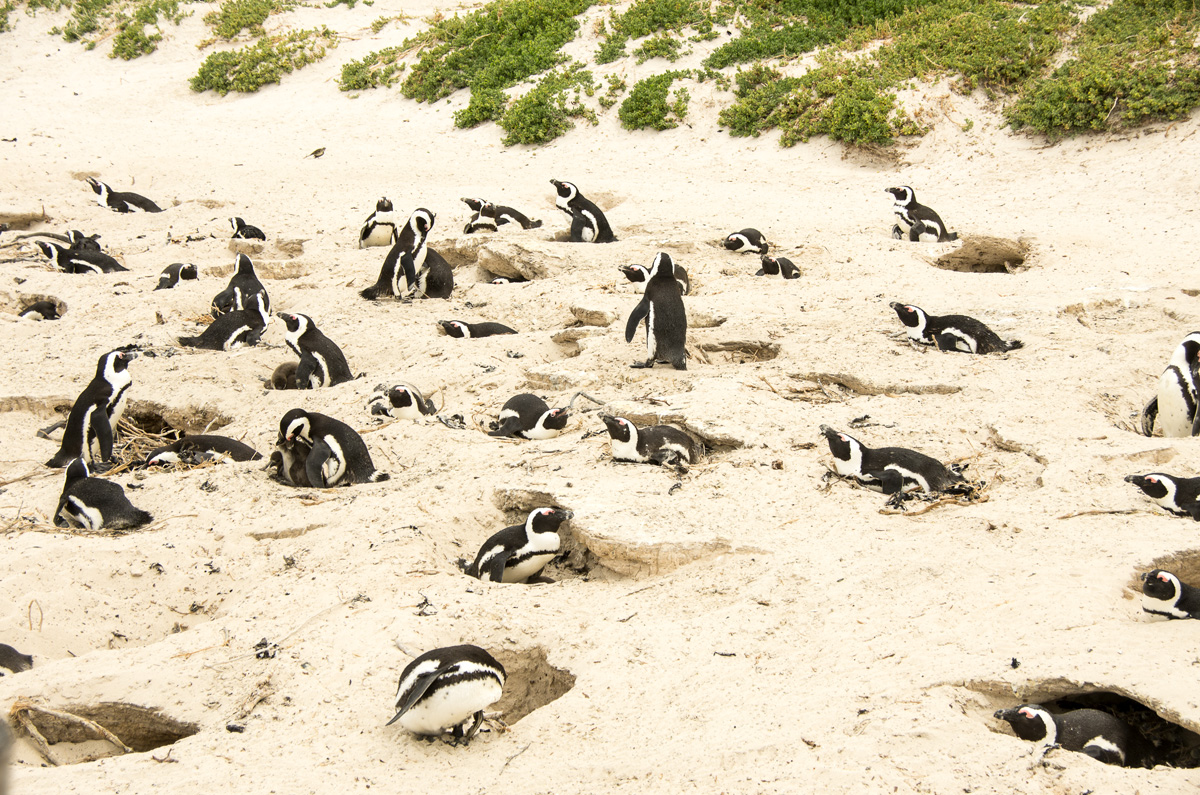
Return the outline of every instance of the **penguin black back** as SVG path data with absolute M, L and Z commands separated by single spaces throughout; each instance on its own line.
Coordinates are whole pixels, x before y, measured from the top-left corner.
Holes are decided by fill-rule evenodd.
M 227 351 L 243 345 L 252 346 L 257 344 L 266 328 L 269 320 L 266 308 L 266 295 L 264 291 L 253 295 L 246 309 L 233 310 L 217 316 L 197 337 L 178 337 L 178 343 L 183 346 L 210 350 Z
M 771 277 L 780 277 L 786 280 L 797 279 L 801 276 L 800 270 L 790 259 L 782 257 L 771 257 L 764 254 L 761 258 L 761 268 L 755 275 Z
M 632 364 L 636 368 L 652 368 L 657 361 L 668 361 L 676 370 L 686 370 L 686 343 L 687 321 L 680 285 L 674 276 L 674 263 L 669 254 L 660 251 L 649 270 L 650 274 L 642 299 L 629 316 L 626 326 L 626 341 L 631 343 L 639 324 L 644 322 L 647 338 L 648 358 L 643 362 Z
M 556 437 L 565 426 L 568 419 L 568 411 L 562 408 L 550 409 L 544 400 L 531 393 L 524 393 L 515 396 L 506 401 L 498 417 L 498 427 L 488 435 L 496 437 L 512 437 L 528 439 L 546 439 Z
M 1003 340 L 982 322 L 964 315 L 933 316 L 913 305 L 891 302 L 890 306 L 897 314 L 906 329 L 909 338 L 918 343 L 933 345 L 942 350 L 981 354 L 1005 352 L 1022 348 L 1024 344 L 1019 340 Z
M 163 211 L 155 202 L 141 195 L 131 192 L 120 192 L 114 191 L 106 184 L 92 177 L 88 177 L 87 182 L 97 196 L 97 200 L 100 205 L 117 212 L 127 213 L 142 211 L 140 212 L 158 213 Z
M 1152 749 L 1143 737 L 1122 720 L 1106 712 L 1094 709 L 1079 709 L 1055 714 L 1038 704 L 1025 704 L 1014 708 L 995 711 L 994 717 L 1009 723 L 1019 738 L 1048 745 L 1058 745 L 1067 750 L 1083 753 L 1105 763 L 1127 767 L 1154 767 Z
M 333 386 L 353 380 L 353 375 L 342 351 L 337 345 L 319 330 L 309 316 L 296 313 L 278 313 L 278 317 L 285 322 L 285 342 L 301 359 L 295 376 L 297 388 L 306 389 Z
M 180 280 L 198 280 L 198 270 L 194 264 L 182 263 L 173 263 L 165 268 L 160 275 L 155 290 L 168 289 L 174 288 Z
M 930 208 L 917 202 L 912 188 L 907 186 L 884 189 L 886 193 L 890 194 L 894 199 L 893 209 L 900 223 L 893 226 L 892 234 L 893 238 L 900 239 L 906 235 L 911 242 L 920 241 L 923 235 L 931 236 L 938 242 L 947 242 L 957 240 L 959 234 L 949 232 L 939 215 Z
M 256 240 L 266 240 L 264 232 L 259 228 L 248 224 L 240 217 L 231 217 L 229 220 L 233 230 L 232 239 Z
M 252 260 L 247 255 L 239 253 L 235 259 L 235 271 L 226 288 L 217 294 L 212 301 L 211 313 L 215 317 L 232 311 L 249 309 L 255 307 L 254 296 L 261 294 L 263 298 L 263 311 L 270 313 L 270 300 L 266 290 L 256 274 Z
M 127 368 L 129 363 L 137 357 L 138 353 L 119 349 L 103 354 L 99 359 L 95 376 L 72 405 L 65 427 L 60 450 L 46 465 L 50 467 L 65 467 L 74 459 L 82 459 L 85 455 L 96 461 L 106 462 L 111 460 L 115 431 L 123 412 L 128 388 L 132 385 L 132 378 Z
M 37 240 L 37 246 L 56 268 L 66 273 L 82 274 L 124 272 L 128 270 L 112 257 L 99 251 L 68 249 L 53 243 Z
M 132 529 L 149 523 L 153 518 L 148 512 L 135 508 L 130 502 L 119 484 L 90 476 L 86 463 L 81 459 L 76 459 L 67 466 L 64 488 L 54 514 L 54 524 L 62 528 L 74 524 L 91 531 L 106 529 L 117 530 Z
M 744 253 L 756 253 L 760 255 L 766 255 L 769 249 L 769 244 L 763 234 L 758 229 L 746 228 L 734 233 L 729 234 L 723 241 L 724 246 L 727 250 Z
M 834 472 L 840 476 L 853 478 L 864 487 L 890 494 L 917 489 L 930 493 L 943 492 L 964 482 L 962 476 L 946 467 L 936 459 L 913 450 L 895 447 L 869 448 L 851 436 L 823 425 L 819 429 L 826 439 L 834 460 Z
M 452 733 L 452 744 L 468 745 L 483 722 L 483 710 L 502 697 L 506 675 L 505 669 L 485 650 L 477 646 L 466 644 L 432 650 L 413 659 L 402 671 L 398 685 L 394 716 L 387 725 L 398 722 L 402 728 L 420 736 L 439 736 L 449 729 Z
M 447 321 L 443 320 L 437 322 L 448 336 L 456 338 L 480 338 L 499 335 L 517 334 L 517 331 L 503 324 L 494 322 L 468 323 L 463 321 L 453 320 Z

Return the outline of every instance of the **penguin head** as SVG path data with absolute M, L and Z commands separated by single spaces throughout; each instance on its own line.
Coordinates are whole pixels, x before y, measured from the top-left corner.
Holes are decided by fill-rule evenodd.
M 1048 744 L 1056 744 L 1057 728 L 1053 715 L 1039 705 L 1025 704 L 1014 708 L 998 710 L 994 713 L 994 717 L 1009 723 L 1017 735 L 1023 739 L 1031 741 L 1043 741 Z
M 65 481 L 65 487 L 79 480 L 84 479 L 90 476 L 89 468 L 83 458 L 76 458 L 71 461 L 66 468 Z
M 240 253 L 235 257 L 236 275 L 250 276 L 254 276 L 254 267 L 250 258 L 244 254 Z
M 376 212 L 384 213 L 393 211 L 393 205 L 390 199 L 383 197 L 376 202 Z
M 851 461 L 855 457 L 855 453 L 861 455 L 862 445 L 859 441 L 848 435 L 837 431 L 825 425 L 820 425 L 820 431 L 825 437 L 829 445 L 831 452 L 836 459 L 845 462 Z
M 289 411 L 282 418 L 280 424 L 280 435 L 284 443 L 291 443 L 299 440 L 311 444 L 311 422 L 308 414 L 304 409 L 297 408 Z
M 657 278 L 674 280 L 674 265 L 673 260 L 669 254 L 665 252 L 659 252 L 656 256 L 648 270 L 650 280 Z
M 36 245 L 51 262 L 55 262 L 60 249 L 52 244 L 44 241 L 37 241 Z
M 610 436 L 614 441 L 622 443 L 627 443 L 634 438 L 636 431 L 636 427 L 629 420 L 622 417 L 610 416 L 602 416 L 602 420 Z
M 432 228 L 436 217 L 432 212 L 424 208 L 419 208 L 410 216 L 409 223 L 410 227 L 416 235 L 421 236 L 427 235 Z
M 645 283 L 648 279 L 648 271 L 644 266 L 636 264 L 619 266 L 619 270 L 624 274 L 628 281 L 636 283 Z
M 732 251 L 736 251 L 747 245 L 747 241 L 738 233 L 732 233 L 725 238 L 723 242 L 726 249 Z
M 453 320 L 451 321 L 437 321 L 447 335 L 457 338 L 469 338 L 470 334 L 469 327 L 462 321 Z
M 281 312 L 276 314 L 285 324 L 288 335 L 293 336 L 302 336 L 309 327 L 313 327 L 311 320 L 308 316 L 302 314 L 294 313 Z
M 560 181 L 551 178 L 550 182 L 555 186 L 558 197 L 563 201 L 560 203 L 568 203 L 576 197 L 579 193 L 578 189 L 573 183 Z
M 909 328 L 918 330 L 923 329 L 927 321 L 927 314 L 921 309 L 913 305 L 908 305 L 897 302 L 891 302 L 889 305 L 897 314 L 904 325 Z
M 183 264 L 179 271 L 179 280 L 198 280 L 198 271 L 196 265 L 192 264 Z
M 138 357 L 137 352 L 126 350 L 114 350 L 103 355 L 99 360 L 97 370 L 97 376 L 111 382 L 121 373 L 125 372 L 129 363 Z
M 896 204 L 907 206 L 915 201 L 915 193 L 911 187 L 907 186 L 902 186 L 885 189 L 885 192 L 891 194 L 894 199 Z
M 103 197 L 105 193 L 109 191 L 108 186 L 93 177 L 87 177 L 86 180 L 94 192 L 99 196 Z
M 464 197 L 460 199 L 474 212 L 479 212 L 486 202 L 486 200 L 479 198 L 472 198 Z
M 538 426 L 546 430 L 561 431 L 565 426 L 569 418 L 568 412 L 566 408 L 554 408 L 546 412 L 539 420 Z
M 1124 480 L 1133 484 L 1149 497 L 1157 500 L 1165 498 L 1174 491 L 1176 485 L 1172 476 L 1161 473 L 1151 473 L 1146 475 L 1128 475 Z
M 780 272 L 780 267 L 777 259 L 766 255 L 761 255 L 761 265 L 764 273 L 768 275 L 778 275 Z
M 228 219 L 235 234 L 245 226 L 245 223 L 243 219 L 239 217 L 232 217 Z
M 1145 596 L 1172 603 L 1177 600 L 1182 590 L 1180 581 L 1174 574 L 1160 569 L 1156 569 L 1142 575 L 1142 589 Z
M 99 234 L 85 235 L 79 230 L 70 230 L 67 235 L 69 242 L 71 248 L 80 250 L 87 249 L 99 251 L 100 247 L 98 240 L 101 236 Z
M 1192 332 L 1186 336 L 1173 353 L 1169 364 L 1178 367 L 1186 373 L 1196 370 L 1200 365 L 1200 332 Z
M 550 507 L 545 507 L 532 510 L 527 518 L 525 525 L 527 532 L 531 534 L 535 533 L 556 532 L 561 524 L 573 517 L 573 513 L 568 510 Z
M 508 284 L 512 283 L 511 279 L 507 277 L 494 277 L 490 283 L 494 285 L 499 285 Z

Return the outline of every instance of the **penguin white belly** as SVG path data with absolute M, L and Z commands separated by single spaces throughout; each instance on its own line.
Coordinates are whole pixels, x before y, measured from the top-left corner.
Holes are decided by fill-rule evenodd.
M 655 318 L 654 303 L 649 301 L 649 306 L 646 321 L 647 345 L 648 357 L 653 360 L 657 353 L 655 333 L 654 334 L 655 324 Z
M 311 388 L 318 388 L 324 385 L 329 385 L 330 378 L 327 363 L 324 357 L 319 353 L 314 351 L 312 355 L 317 360 L 319 367 L 318 371 L 314 372 L 309 379 Z
M 429 735 L 441 734 L 445 729 L 460 725 L 474 714 L 500 699 L 503 688 L 493 677 L 461 681 L 439 689 L 421 700 L 397 720 L 401 727 L 416 734 Z
M 346 463 L 344 454 L 336 438 L 330 434 L 322 438 L 330 450 L 330 456 L 322 463 L 322 475 L 327 485 L 332 486 L 338 484 L 346 472 Z
M 641 456 L 637 449 L 637 438 L 633 436 L 630 440 L 623 442 L 615 440 L 611 440 L 611 450 L 613 459 L 616 460 L 638 462 L 645 462 L 645 458 Z
M 1191 435 L 1192 417 L 1189 416 L 1189 405 L 1185 396 L 1190 390 L 1190 386 L 1175 366 L 1166 369 L 1160 378 L 1158 393 L 1158 419 L 1165 437 L 1186 437 Z
M 1086 753 L 1090 750 L 1098 750 L 1113 755 L 1119 760 L 1122 766 L 1125 762 L 1125 752 L 1114 743 L 1102 736 L 1098 735 L 1084 743 L 1081 750 Z
M 596 239 L 598 226 L 595 216 L 591 213 L 587 211 L 582 211 L 581 214 L 587 221 L 587 226 L 581 230 L 581 237 L 584 242 L 592 242 Z
M 360 247 L 380 247 L 390 245 L 394 231 L 394 227 L 387 225 L 377 223 L 366 237 L 360 241 Z
M 526 559 L 514 566 L 506 566 L 502 576 L 502 582 L 507 583 L 522 582 L 541 571 L 554 557 L 555 552 L 549 552 L 545 554 L 536 554 Z
M 237 328 L 223 344 L 223 350 L 229 351 L 235 348 L 242 347 L 245 345 L 244 339 L 246 334 L 251 331 L 251 327 L 247 325 L 242 325 Z
M 393 418 L 410 420 L 419 419 L 422 415 L 418 407 L 411 403 L 407 406 L 401 407 L 392 407 L 390 413 Z
M 560 430 L 541 427 L 536 427 L 523 433 L 528 440 L 542 440 L 554 438 L 560 434 Z

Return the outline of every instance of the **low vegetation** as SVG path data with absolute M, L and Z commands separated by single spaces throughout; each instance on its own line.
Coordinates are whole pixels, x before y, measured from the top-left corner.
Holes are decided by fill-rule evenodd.
M 191 90 L 198 92 L 213 90 L 222 95 L 232 92 L 252 93 L 268 83 L 279 83 L 282 76 L 323 58 L 328 48 L 337 46 L 336 34 L 326 28 L 317 29 L 299 30 L 280 35 L 265 36 L 254 43 L 238 50 L 211 53 L 205 60 L 197 73 L 190 81 Z
M 669 71 L 637 82 L 619 108 L 618 115 L 623 127 L 630 130 L 645 129 L 664 130 L 676 127 L 687 115 L 687 107 L 690 96 L 686 87 L 677 88 L 673 96 L 669 96 L 674 81 L 691 76 L 689 71 Z

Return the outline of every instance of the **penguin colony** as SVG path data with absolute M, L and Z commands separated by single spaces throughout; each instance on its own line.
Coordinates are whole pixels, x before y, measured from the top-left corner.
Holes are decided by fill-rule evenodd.
M 59 451 L 46 465 L 65 468 L 65 483 L 52 521 L 90 531 L 134 529 L 150 523 L 152 516 L 134 507 L 119 484 L 96 476 L 113 463 L 114 436 L 133 379 L 127 367 L 139 354 L 124 347 L 101 355 L 94 378 L 72 406 Z M 400 674 L 392 723 L 429 740 L 447 734 L 453 744 L 467 745 L 484 724 L 484 711 L 502 696 L 507 671 L 487 650 L 467 644 L 429 650 L 413 659 Z M 342 420 L 296 407 L 283 415 L 270 465 L 282 483 L 319 488 L 384 482 L 390 476 L 376 469 L 362 436 Z M 389 247 L 375 285 L 360 292 L 365 299 L 449 298 L 454 289 L 454 270 L 427 242 L 437 216 L 423 207 L 402 220 L 389 199 L 381 198 L 359 232 L 359 248 Z M 1110 765 L 1153 766 L 1153 748 L 1128 725 L 1107 712 L 1085 709 L 1055 714 L 1033 703 L 995 712 L 1021 738 L 1080 752 Z M 650 369 L 660 362 L 687 369 L 685 297 L 692 291 L 687 271 L 663 251 L 651 263 L 619 267 L 643 295 L 626 319 L 626 342 L 645 332 L 648 358 L 630 366 Z M 954 493 L 966 483 L 960 471 L 918 451 L 894 447 L 869 447 L 849 434 L 821 425 L 836 475 L 889 495 Z M 459 561 L 464 574 L 492 583 L 532 583 L 562 550 L 562 526 L 574 517 L 571 511 L 550 506 L 532 509 L 523 523 L 505 528 L 486 539 L 472 562 Z M 212 323 L 198 337 L 179 337 L 180 345 L 222 351 L 258 343 L 270 323 L 270 300 L 248 256 L 239 253 L 230 283 L 211 300 Z M 286 344 L 300 359 L 280 366 L 271 380 L 275 389 L 327 389 L 355 380 L 342 350 L 318 329 L 312 316 L 280 311 Z M 1200 433 L 1200 332 L 1189 334 L 1174 353 L 1143 416 L 1143 430 L 1148 436 L 1157 422 L 1168 437 Z M 1002 339 L 983 323 L 965 315 L 933 316 L 912 304 L 891 303 L 912 343 L 979 355 L 1019 350 L 1022 342 Z M 627 418 L 604 414 L 613 461 L 681 466 L 700 462 L 704 450 L 688 433 L 669 425 L 639 427 Z M 552 408 L 539 396 L 525 392 L 506 401 L 489 436 L 537 440 L 557 437 L 571 419 L 567 408 Z M 247 462 L 263 458 L 254 448 L 228 437 L 196 434 L 150 452 L 143 465 L 196 465 L 212 461 Z M 42 241 L 36 243 L 54 268 L 68 274 L 105 274 L 128 270 L 100 248 L 97 237 L 73 230 L 62 239 L 68 247 Z M 1143 611 L 1173 619 L 1200 618 L 1200 589 L 1161 569 L 1143 574 Z M 604 243 L 618 240 L 602 210 L 570 183 L 554 179 L 555 206 L 568 216 L 570 242 Z M 1200 479 L 1154 473 L 1126 477 L 1167 512 L 1200 521 Z M 886 189 L 894 199 L 894 238 L 957 240 L 934 210 L 918 203 L 911 187 Z M 414 384 L 378 385 L 366 404 L 369 415 L 419 421 L 440 411 Z M 727 251 L 757 254 L 763 267 L 755 275 L 799 279 L 800 269 L 786 257 L 770 257 L 766 235 L 749 227 L 728 235 L 722 242 Z M 543 226 L 517 210 L 482 199 L 462 199 L 473 213 L 462 233 L 495 232 L 508 223 L 525 231 Z M 116 212 L 163 212 L 151 199 L 87 178 L 99 204 Z M 468 339 L 520 333 L 502 322 L 439 321 L 447 336 Z M 161 272 L 156 289 L 168 289 L 199 276 L 195 264 L 174 263 Z M 15 673 L 31 668 L 33 658 L 0 643 L 0 665 Z M 266 240 L 262 231 L 237 217 L 229 218 L 235 239 Z M 49 301 L 39 316 L 58 316 Z

